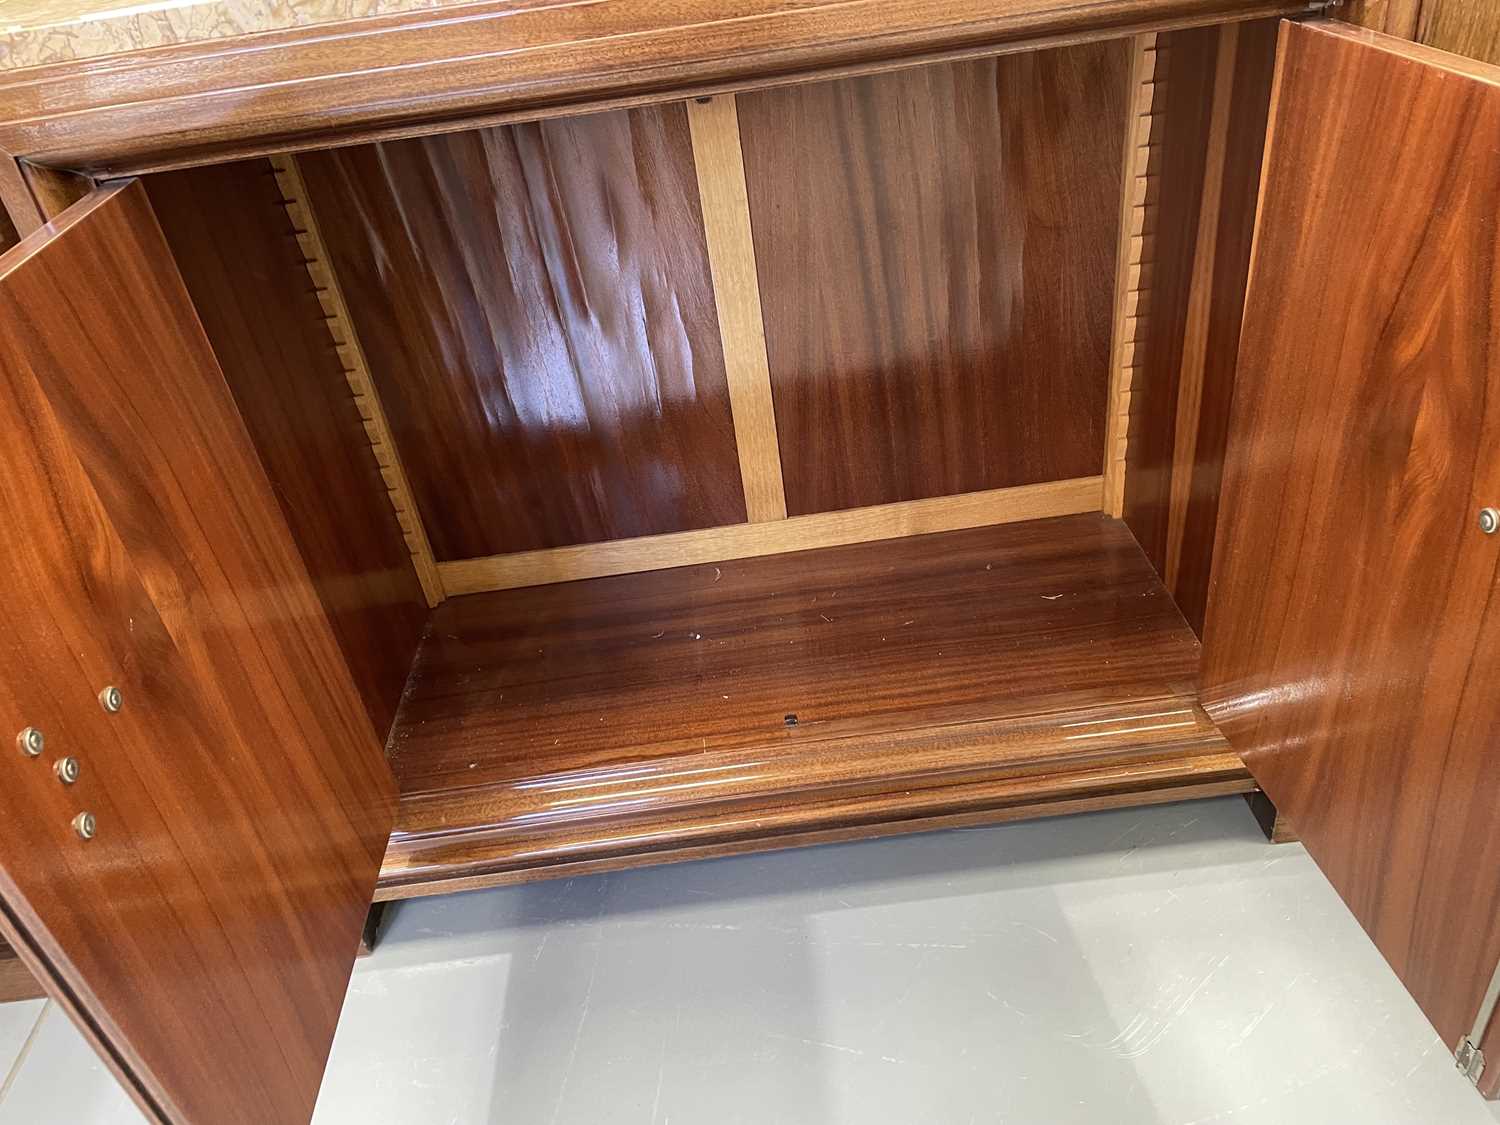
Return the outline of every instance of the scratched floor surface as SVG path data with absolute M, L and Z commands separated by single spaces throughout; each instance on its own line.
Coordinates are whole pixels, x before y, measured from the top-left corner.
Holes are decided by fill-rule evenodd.
M 316 1119 L 317 1125 L 532 1123 L 1024 1123 L 1493 1125 L 1494 1119 L 1299 845 L 1267 846 L 1241 800 L 1222 800 L 660 868 L 403 904 L 377 953 L 357 967 Z M 64 1121 L 77 1125 L 140 1121 L 58 1011 L 38 1005 L 0 1007 L 0 1067 L 29 1045 L 0 1097 L 0 1124 Z

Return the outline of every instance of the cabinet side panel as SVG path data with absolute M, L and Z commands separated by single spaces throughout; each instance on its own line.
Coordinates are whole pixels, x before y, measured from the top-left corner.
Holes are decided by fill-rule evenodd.
M 144 183 L 184 280 L 377 731 L 384 735 L 390 728 L 426 618 L 426 606 L 363 423 L 356 408 L 274 178 L 266 161 L 252 161 L 154 175 Z
M 742 523 L 746 515 L 686 111 L 678 104 L 309 154 L 298 161 L 437 559 L 450 560 Z
M 1488 62 L 1500 64 L 1500 7 L 1489 0 L 1425 0 L 1421 8 L 1418 38 L 1423 44 Z
M 1119 205 L 1121 140 L 1128 113 L 1130 41 L 1110 42 L 742 94 L 738 100 L 747 183 L 789 515 L 799 515 L 1093 475 L 1102 464 Z
M 1500 672 L 1500 621 L 1493 606 L 1500 537 L 1483 535 L 1475 514 L 1500 496 L 1500 317 L 1500 240 L 1493 217 L 1500 211 L 1500 72 L 1448 67 L 1433 51 L 1337 24 L 1285 25 L 1243 333 L 1205 638 L 1204 703 L 1449 1045 L 1468 1031 L 1500 951 L 1500 807 L 1493 797 L 1499 716 L 1492 688 Z
M 1218 28 L 1203 28 L 1158 35 L 1150 160 L 1156 169 L 1157 200 L 1151 215 L 1155 225 L 1146 264 L 1152 277 L 1144 311 L 1139 316 L 1129 412 L 1123 518 L 1160 575 L 1166 575 L 1173 457 L 1182 362 L 1193 273 L 1193 258 L 1202 206 L 1218 44 Z
M 1171 33 L 1159 36 L 1153 155 L 1159 169 L 1160 196 L 1151 210 L 1151 286 L 1140 316 L 1131 389 L 1125 518 L 1196 632 L 1203 631 L 1230 407 L 1236 378 L 1240 332 L 1276 47 L 1277 21 L 1261 21 L 1232 26 Z

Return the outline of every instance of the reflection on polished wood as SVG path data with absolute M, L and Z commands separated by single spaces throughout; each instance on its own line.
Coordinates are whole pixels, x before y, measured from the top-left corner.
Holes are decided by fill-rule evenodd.
M 1495 800 L 1500 611 L 1495 598 L 1500 539 L 1478 530 L 1477 509 L 1500 499 L 1500 366 L 1496 357 L 1500 302 L 1500 71 L 1340 24 L 1283 25 L 1280 65 L 1244 324 L 1205 641 L 1203 701 L 1449 1046 L 1468 1031 L 1500 953 L 1500 803 Z
M 394 897 L 557 872 L 576 864 L 607 866 L 934 825 L 946 817 L 993 819 L 1059 809 L 1071 801 L 1118 803 L 1248 787 L 1248 777 L 1194 700 L 1198 645 L 1123 525 L 1094 514 L 453 599 L 436 610 L 389 748 L 403 797 L 379 892 Z
M 311 154 L 298 161 L 315 213 L 438 561 L 741 523 L 746 516 L 686 112 L 680 105 Z
M 390 728 L 426 618 L 426 606 L 376 462 L 325 323 L 323 309 L 306 278 L 301 251 L 266 161 L 250 161 L 153 176 L 144 181 L 148 195 L 235 401 L 377 731 L 382 737 Z
M 340 143 L 344 144 L 720 92 L 738 87 L 800 81 L 817 72 L 878 70 L 916 60 L 1015 50 L 1062 40 L 1111 39 L 1136 31 L 1307 11 L 1306 0 L 861 0 L 593 0 L 588 3 L 538 3 L 534 0 L 473 0 L 450 14 L 419 11 L 198 43 L 132 49 L 139 37 L 108 56 L 0 73 L 0 148 L 50 165 L 127 173 Z
M 1088 512 L 1099 511 L 1102 483 L 1099 476 L 1047 483 L 748 524 L 444 563 L 439 569 L 447 592 L 454 595 L 523 587 L 748 558 Z
M 153 1119 L 199 1123 L 306 1121 L 311 1114 L 394 809 L 395 790 L 373 727 L 139 182 L 98 191 L 0 258 L 0 433 L 0 516 L 9 532 L 6 596 L 0 600 L 0 771 L 0 928 Z M 45 754 L 31 759 L 15 751 L 14 732 L 30 724 L 45 732 Z M 52 767 L 65 754 L 82 764 L 77 784 L 60 785 Z M 71 822 L 85 808 L 97 816 L 97 837 L 84 842 Z M 97 700 L 105 684 L 121 689 L 123 709 L 109 715 Z
M 737 99 L 789 515 L 798 515 L 1099 474 L 1103 453 L 1120 184 L 1120 142 L 1127 116 L 1130 41 L 1119 41 L 744 94 Z
M 1205 613 L 1226 442 L 1276 45 L 1275 21 L 1171 32 L 1157 38 L 1158 80 L 1151 148 L 1155 159 L 1151 288 L 1136 327 L 1132 360 L 1124 517 L 1192 626 L 1201 633 Z

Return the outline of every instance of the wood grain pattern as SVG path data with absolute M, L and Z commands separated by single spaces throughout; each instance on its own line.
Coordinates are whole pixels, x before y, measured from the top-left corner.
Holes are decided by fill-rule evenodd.
M 309 283 L 298 242 L 267 162 L 253 161 L 157 175 L 145 180 L 148 196 L 234 398 L 377 733 L 383 736 L 390 728 L 426 619 L 425 605 L 396 518 L 384 496 L 383 481 L 330 339 L 322 306 Z
M 1238 371 L 1240 337 L 1275 62 L 1278 25 L 1274 20 L 1239 25 L 1223 138 L 1220 167 L 1215 170 L 1218 204 L 1212 226 L 1201 225 L 1193 263 L 1202 287 L 1190 297 L 1188 325 L 1193 373 L 1191 398 L 1178 389 L 1177 421 L 1193 416 L 1190 428 L 1179 424 L 1176 432 L 1188 439 L 1174 448 L 1172 506 L 1173 527 L 1168 542 L 1168 588 L 1191 625 L 1201 636 L 1205 620 L 1232 400 Z
M 0 148 L 51 165 L 117 174 L 464 127 L 463 122 L 487 124 L 722 92 L 745 85 L 800 81 L 815 73 L 864 71 L 904 64 L 1220 21 L 1305 11 L 1306 4 L 1289 0 L 743 0 L 599 0 L 586 4 L 533 0 L 484 0 L 445 14 L 423 12 L 128 53 L 0 74 Z
M 846 545 L 1100 510 L 1101 478 L 1093 477 L 830 513 L 769 522 L 452 562 L 440 566 L 446 590 L 454 595 L 515 588 Z
M 0 1003 L 42 998 L 46 995 L 45 989 L 20 959 L 15 950 L 4 940 L 0 938 Z
M 21 236 L 29 235 L 43 225 L 46 220 L 32 193 L 23 173 L 21 163 L 8 153 L 0 149 L 0 204 L 11 227 Z
M 1136 36 L 1131 45 L 1127 91 L 1133 91 L 1130 114 L 1123 132 L 1123 154 L 1121 165 L 1120 216 L 1117 238 L 1115 297 L 1111 341 L 1111 379 L 1106 409 L 1103 511 L 1117 518 L 1123 514 L 1129 431 L 1130 390 L 1140 324 L 1150 298 L 1141 264 L 1134 254 L 1134 239 L 1155 230 L 1157 186 L 1149 170 L 1150 138 L 1155 107 L 1156 34 Z
M 798 515 L 1092 475 L 1102 466 L 1119 193 L 1118 154 L 1127 114 L 1128 40 L 741 95 L 739 113 L 789 514 Z
M 1426 0 L 1421 6 L 1419 25 L 1414 37 L 1427 45 L 1493 64 L 1500 64 L 1500 9 L 1484 0 Z
M 1500 73 L 1379 35 L 1333 23 L 1284 26 L 1220 515 L 1206 635 L 1203 700 L 1448 1044 L 1467 1032 L 1500 952 L 1500 807 L 1493 801 L 1495 740 L 1500 728 L 1492 687 L 1500 668 L 1500 619 L 1493 601 L 1500 544 L 1476 528 L 1476 509 L 1500 495 L 1500 368 L 1497 364 L 1500 248 L 1494 217 L 1500 204 Z
M 1149 296 L 1136 320 L 1132 349 L 1124 516 L 1196 632 L 1203 629 L 1230 404 L 1235 381 L 1240 327 L 1275 54 L 1276 23 L 1269 21 L 1160 36 L 1152 148 L 1159 156 L 1153 186 L 1153 257 Z
M 49 168 L 23 160 L 20 165 L 23 177 L 42 215 L 49 220 L 58 216 L 68 207 L 86 197 L 94 188 L 94 183 L 89 177 L 64 170 Z
M 1199 420 L 1204 400 L 1209 323 L 1214 293 L 1212 282 L 1217 262 L 1217 242 L 1223 198 L 1227 150 L 1239 49 L 1239 25 L 1217 29 L 1209 115 L 1206 124 L 1204 163 L 1183 323 L 1183 336 L 1169 471 L 1166 487 L 1169 512 L 1162 575 L 1169 589 L 1175 589 L 1182 566 L 1186 519 L 1198 456 Z
M 310 281 L 371 448 L 378 464 L 386 493 L 399 524 L 421 590 L 429 608 L 440 603 L 444 595 L 429 540 L 386 415 L 369 372 L 368 362 L 349 312 L 338 277 L 333 268 L 295 158 L 282 155 L 270 163 Z
M 373 729 L 139 183 L 99 191 L 0 259 L 0 425 L 6 433 L 0 504 L 11 538 L 8 596 L 0 604 L 0 729 L 43 728 L 48 746 L 41 759 L 10 752 L 0 801 L 0 929 L 73 1016 L 152 1118 L 175 1122 L 306 1121 L 311 1112 L 394 809 L 394 787 Z M 63 787 L 50 767 L 64 753 L 81 759 L 82 778 Z M 97 814 L 98 837 L 84 843 L 69 824 L 81 808 Z M 112 716 L 96 700 L 102 685 L 119 686 L 125 707 Z
M 691 101 L 687 106 L 708 254 L 712 275 L 747 516 L 751 523 L 785 519 L 787 511 L 768 362 L 735 99 L 732 95 Z
M 402 791 L 401 813 L 382 876 L 382 896 L 415 893 L 422 887 L 589 860 L 619 862 L 661 851 L 834 831 L 1063 800 L 1204 783 L 1246 785 L 1249 781 L 1192 697 L 1199 647 L 1123 525 L 1096 513 L 833 549 L 450 599 L 436 613 L 389 749 Z
M 307 155 L 298 162 L 437 559 L 443 561 L 744 522 L 745 509 L 685 110 L 674 106 Z
M 1437 2 L 1437 0 L 1350 0 L 1347 4 L 1335 10 L 1338 18 L 1369 29 L 1407 39 L 1416 39 L 1423 11 L 1425 7 Z

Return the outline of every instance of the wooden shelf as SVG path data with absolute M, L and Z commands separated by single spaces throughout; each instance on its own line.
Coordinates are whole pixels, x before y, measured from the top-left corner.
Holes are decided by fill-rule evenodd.
M 1195 701 L 1198 643 L 1123 523 L 1092 514 L 451 599 L 435 610 L 392 736 L 390 755 L 403 795 L 377 898 L 394 898 L 555 874 L 955 824 L 1253 789 L 1248 773 Z

